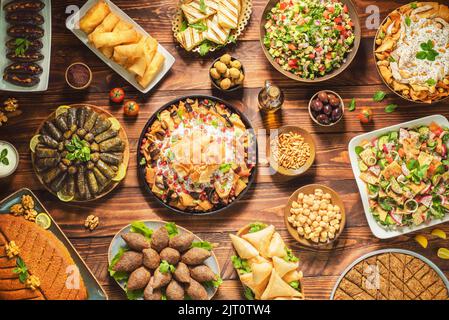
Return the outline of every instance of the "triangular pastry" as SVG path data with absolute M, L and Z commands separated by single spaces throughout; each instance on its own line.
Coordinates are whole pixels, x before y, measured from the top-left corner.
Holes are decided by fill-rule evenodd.
M 302 271 L 293 270 L 287 273 L 283 276 L 283 280 L 287 282 L 287 283 L 291 283 L 291 282 L 300 280 L 303 278 L 303 274 Z
M 287 253 L 285 249 L 285 244 L 280 234 L 276 232 L 277 233 L 274 233 L 270 243 L 267 251 L 266 256 L 271 257 L 278 256 L 276 257 L 281 257 L 281 258 L 287 255 Z
M 298 268 L 299 264 L 298 262 L 290 262 L 286 261 L 283 259 L 275 256 L 274 258 L 273 256 L 273 262 L 274 268 L 278 274 L 281 278 L 286 274 L 289 272 Z
M 279 297 L 289 298 L 294 297 L 300 297 L 303 295 L 288 284 L 279 276 L 275 270 L 272 270 L 271 276 L 268 284 L 266 288 L 261 297 L 262 300 L 266 300 L 273 299 Z
M 263 262 L 265 263 L 252 264 L 251 268 L 253 275 L 253 281 L 256 285 L 261 284 L 264 280 L 268 279 L 270 275 L 273 268 L 271 263 L 267 262 Z
M 247 287 L 250 288 L 253 293 L 254 293 L 255 299 L 260 299 L 265 290 L 267 286 L 268 280 L 269 278 L 267 277 L 266 281 L 265 281 L 258 285 L 255 284 L 253 280 L 253 273 L 251 272 L 252 273 L 248 273 L 240 275 L 240 279 L 243 284 Z
M 249 241 L 259 252 L 263 256 L 266 251 L 266 247 L 267 249 L 269 245 L 273 234 L 275 229 L 273 225 L 271 225 L 259 231 L 252 233 L 248 233 L 242 236 L 245 240 Z
M 249 242 L 233 234 L 229 234 L 230 237 L 233 245 L 236 251 L 240 258 L 245 259 L 249 259 L 257 256 L 259 254 L 258 253 L 257 249 L 252 246 Z

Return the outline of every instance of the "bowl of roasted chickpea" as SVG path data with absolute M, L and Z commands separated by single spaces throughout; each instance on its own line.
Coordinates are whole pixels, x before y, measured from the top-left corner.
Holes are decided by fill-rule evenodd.
M 235 91 L 243 87 L 243 83 L 245 76 L 244 69 L 240 61 L 228 54 L 225 54 L 215 60 L 212 65 L 209 71 L 210 78 L 212 83 L 215 88 L 219 90 L 224 92 L 228 92 Z
M 290 234 L 301 244 L 310 247 L 327 246 L 334 242 L 342 232 L 346 221 L 344 204 L 338 194 L 332 189 L 324 185 L 315 184 L 311 184 L 302 187 L 295 191 L 289 199 L 284 211 L 284 217 L 285 223 Z

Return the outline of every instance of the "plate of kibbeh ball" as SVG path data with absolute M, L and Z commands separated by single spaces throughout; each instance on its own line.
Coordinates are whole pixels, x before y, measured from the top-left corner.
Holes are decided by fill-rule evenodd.
M 114 237 L 108 250 L 109 273 L 126 293 L 129 300 L 210 300 L 216 293 L 218 288 L 222 282 L 219 265 L 213 250 L 215 245 L 207 241 L 204 241 L 191 232 L 171 222 L 148 220 L 144 221 L 135 221 L 123 228 Z

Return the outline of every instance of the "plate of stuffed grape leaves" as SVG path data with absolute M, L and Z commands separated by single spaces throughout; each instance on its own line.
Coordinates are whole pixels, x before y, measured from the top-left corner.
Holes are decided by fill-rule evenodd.
M 114 189 L 126 175 L 129 158 L 129 145 L 127 136 L 117 119 L 107 112 L 92 105 L 81 105 L 61 106 L 43 122 L 30 142 L 33 167 L 38 178 L 45 188 L 64 202 L 76 201 L 81 202 L 94 200 L 102 197 Z

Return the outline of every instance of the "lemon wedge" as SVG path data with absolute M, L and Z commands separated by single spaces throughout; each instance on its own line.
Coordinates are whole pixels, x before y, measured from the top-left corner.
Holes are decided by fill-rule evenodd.
M 443 230 L 439 229 L 433 229 L 431 233 L 432 235 L 442 239 L 446 239 L 447 238 L 446 234 Z
M 123 163 L 121 163 L 118 168 L 118 170 L 116 175 L 113 179 L 112 177 L 112 181 L 116 181 L 117 182 L 123 180 L 126 174 L 127 169 Z
M 34 153 L 35 153 L 35 150 L 37 145 L 40 141 L 39 142 L 40 135 L 38 134 L 36 135 L 31 138 L 29 146 L 31 151 Z
M 113 117 L 111 117 L 107 119 L 112 123 L 111 128 L 112 129 L 117 131 L 121 129 L 121 125 L 117 119 Z
M 66 112 L 67 112 L 68 109 L 70 109 L 70 106 L 66 105 L 63 105 L 59 106 L 56 110 L 56 114 L 55 112 L 56 117 L 57 117 L 62 114 Z
M 39 213 L 36 217 L 36 221 L 35 219 L 36 224 L 46 230 L 46 229 L 50 228 L 51 224 L 51 219 L 48 214 L 44 213 Z
M 442 259 L 448 260 L 449 258 L 449 249 L 445 248 L 440 248 L 437 253 L 438 257 Z
M 416 235 L 415 237 L 415 241 L 419 244 L 424 248 L 427 248 L 428 244 L 428 242 L 427 238 L 423 235 Z
M 69 196 L 62 193 L 64 192 L 58 191 L 57 195 L 60 200 L 64 202 L 69 202 L 73 200 L 74 198 L 74 196 Z

